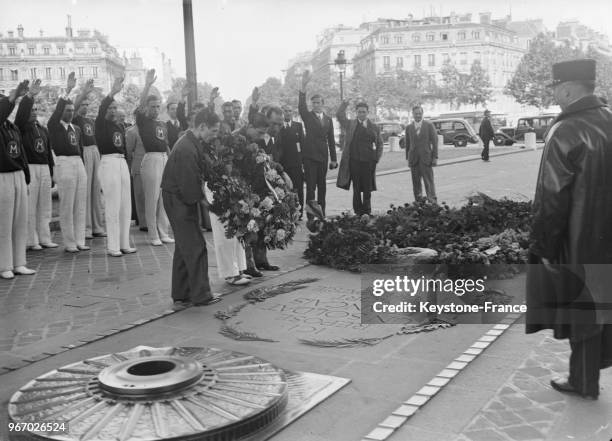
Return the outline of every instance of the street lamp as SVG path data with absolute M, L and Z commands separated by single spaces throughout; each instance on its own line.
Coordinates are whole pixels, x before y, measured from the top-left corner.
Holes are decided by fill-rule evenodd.
M 338 71 L 340 80 L 340 100 L 343 101 L 343 77 L 346 71 L 346 67 L 347 63 L 345 56 L 345 50 L 340 50 L 337 55 L 337 57 L 334 61 L 335 66 Z

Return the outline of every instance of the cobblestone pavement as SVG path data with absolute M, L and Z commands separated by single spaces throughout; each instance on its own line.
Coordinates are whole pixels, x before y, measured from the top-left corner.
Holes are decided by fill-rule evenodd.
M 567 439 L 609 441 L 612 436 L 612 404 L 607 399 L 610 394 L 603 394 L 598 402 L 590 402 L 554 391 L 549 384 L 551 378 L 564 375 L 567 371 L 570 352 L 567 342 L 555 340 L 548 334 L 532 351 L 517 370 L 513 372 L 485 406 L 480 410 L 455 441 L 491 441 L 558 440 Z M 601 380 L 604 390 L 612 386 L 612 376 L 609 371 L 603 371 Z M 589 424 L 585 425 L 581 419 L 581 415 L 588 417 Z
M 21 367 L 44 352 L 52 353 L 92 339 L 113 328 L 125 327 L 145 318 L 169 312 L 172 305 L 170 297 L 171 266 L 174 245 L 154 247 L 147 243 L 146 234 L 132 227 L 131 243 L 139 249 L 137 253 L 116 258 L 105 255 L 105 238 L 96 238 L 91 241 L 91 251 L 72 254 L 64 252 L 62 248 L 28 252 L 28 266 L 38 271 L 34 276 L 19 276 L 9 281 L 0 280 L 0 372 Z M 282 254 L 281 270 L 288 270 L 307 263 L 301 258 L 306 232 L 301 231 L 292 246 Z M 206 233 L 209 256 L 209 274 L 214 292 L 225 293 L 234 289 L 217 278 L 212 233 Z M 280 251 L 270 252 L 270 262 L 280 262 Z M 55 241 L 61 244 L 61 234 L 55 231 Z M 265 280 L 278 273 L 266 273 Z

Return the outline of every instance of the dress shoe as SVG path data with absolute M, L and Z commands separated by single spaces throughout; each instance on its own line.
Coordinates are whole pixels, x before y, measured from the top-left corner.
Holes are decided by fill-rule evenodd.
M 5 279 L 13 279 L 15 276 L 13 272 L 14 271 L 5 271 L 1 273 L 0 274 L 0 278 Z
M 122 252 L 118 251 L 107 250 L 107 255 L 111 256 L 112 257 L 121 257 L 123 256 Z
M 43 247 L 41 245 L 37 244 L 36 245 L 28 246 L 27 249 L 30 250 L 39 251 L 43 249 Z
M 257 269 L 259 270 L 272 271 L 278 271 L 280 268 L 278 266 L 267 264 L 263 264 L 265 265 L 257 265 Z
M 124 254 L 129 254 L 136 253 L 137 251 L 137 249 L 133 247 L 128 248 L 119 250 Z
M 139 227 L 139 230 L 144 232 L 148 232 L 148 227 Z
M 254 268 L 247 268 L 243 273 L 250 276 L 255 277 L 262 277 L 263 275 L 261 272 Z
M 207 306 L 218 302 L 221 301 L 221 296 L 219 295 L 213 295 L 211 298 L 205 301 L 201 302 L 193 303 L 193 306 Z
M 47 243 L 45 243 L 41 244 L 43 248 L 57 248 L 58 246 L 58 244 L 51 242 Z
M 243 278 L 252 279 L 253 277 L 253 276 L 246 274 L 242 271 L 240 271 L 239 275 L 243 277 Z
M 93 233 L 93 236 L 96 237 L 107 237 L 107 233 L 103 232 L 98 232 L 100 233 Z
M 16 267 L 13 272 L 14 272 L 15 275 L 32 275 L 36 273 L 36 271 L 28 268 L 24 266 L 18 266 L 20 267 Z
M 552 388 L 560 392 L 565 393 L 575 394 L 580 396 L 584 399 L 592 401 L 599 399 L 596 395 L 587 394 L 583 394 L 570 384 L 567 378 L 557 378 L 550 381 Z
M 151 245 L 156 246 L 160 246 L 162 245 L 162 241 L 158 239 L 155 239 L 150 242 Z
M 175 243 L 175 240 L 169 237 L 160 238 L 162 239 L 160 240 L 164 243 Z
M 81 251 L 86 251 L 92 249 L 88 246 L 84 245 L 77 245 L 78 250 Z
M 249 278 L 238 275 L 239 276 L 229 277 L 225 279 L 226 283 L 227 283 L 234 286 L 240 286 L 249 284 L 251 279 Z
M 75 247 L 67 247 L 66 249 L 65 247 L 65 252 L 74 253 L 78 253 L 79 251 L 79 249 Z
M 90 234 L 86 234 L 85 239 L 88 240 L 92 240 L 93 238 L 94 237 Z
M 188 308 L 194 305 L 191 302 L 187 301 L 174 301 L 172 310 L 173 309 L 175 311 L 180 311 Z

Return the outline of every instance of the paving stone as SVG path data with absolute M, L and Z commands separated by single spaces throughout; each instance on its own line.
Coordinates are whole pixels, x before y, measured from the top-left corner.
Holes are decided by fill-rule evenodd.
M 459 362 L 453 361 L 455 362 L 451 362 L 448 366 L 447 364 L 446 369 L 450 369 L 461 370 L 467 366 L 469 364 L 465 362 Z
M 449 378 L 454 378 L 459 372 L 460 371 L 448 369 L 444 369 L 436 376 L 440 377 Z
M 515 413 L 508 410 L 492 410 L 481 412 L 485 417 L 499 428 L 520 424 L 525 422 L 517 415 Z
M 527 367 L 529 368 L 524 368 L 520 369 L 520 371 L 526 374 L 530 375 L 534 377 L 540 377 L 549 376 L 551 375 L 551 371 L 542 367 Z
M 493 429 L 483 429 L 485 430 L 469 431 L 465 432 L 462 434 L 471 441 L 506 441 L 509 439 Z
M 424 386 L 424 387 L 420 389 L 417 393 L 417 395 L 429 396 L 430 397 L 436 394 L 440 391 L 440 387 L 432 386 Z
M 379 424 L 379 426 L 386 427 L 393 429 L 396 429 L 406 422 L 409 418 L 405 417 L 393 415 L 388 417 L 385 420 Z
M 370 440 L 381 441 L 385 440 L 392 434 L 394 430 L 389 428 L 377 427 L 377 428 L 370 432 L 366 437 L 367 440 Z
M 417 395 L 413 395 L 411 398 L 404 402 L 404 404 L 408 405 L 421 406 L 426 403 L 429 399 L 430 398 L 429 396 Z
M 419 408 L 419 406 L 413 405 L 402 405 L 393 412 L 394 416 L 395 415 L 406 417 L 409 417 L 413 415 Z
M 465 354 L 456 358 L 455 361 L 468 363 L 472 361 L 476 358 L 474 355 L 465 355 Z
M 504 431 L 511 439 L 519 441 L 541 440 L 543 436 L 541 432 L 532 427 L 528 425 L 521 425 L 523 426 L 505 428 Z
M 437 377 L 435 377 L 427 383 L 430 386 L 434 386 L 441 387 L 446 385 L 450 380 L 449 378 Z
M 518 410 L 517 409 L 516 414 L 520 416 L 529 423 L 539 422 L 546 421 L 553 421 L 555 417 L 552 413 L 542 408 L 531 407 L 526 409 Z
M 465 430 L 468 431 L 473 431 L 485 429 L 491 429 L 495 428 L 495 425 L 485 417 L 481 415 L 479 415 L 473 420 Z
M 472 348 L 483 349 L 487 348 L 490 344 L 491 343 L 487 342 L 478 341 L 471 345 Z
M 496 336 L 488 335 L 484 335 L 478 339 L 480 340 L 478 341 L 485 342 L 491 342 L 495 341 L 497 337 Z
M 464 351 L 464 354 L 473 355 L 478 355 L 482 353 L 483 351 L 483 349 L 479 349 L 471 347 Z
M 527 408 L 532 406 L 533 404 L 529 399 L 525 397 L 521 394 L 516 393 L 514 394 L 501 395 L 499 398 L 500 401 L 510 409 L 514 410 Z
M 504 331 L 499 329 L 493 329 L 495 330 L 490 330 L 485 334 L 488 335 L 493 336 L 497 336 L 502 335 Z

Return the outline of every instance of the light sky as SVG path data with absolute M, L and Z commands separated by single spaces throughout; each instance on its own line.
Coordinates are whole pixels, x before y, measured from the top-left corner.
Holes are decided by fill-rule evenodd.
M 282 77 L 288 61 L 299 52 L 316 49 L 316 37 L 324 28 L 338 24 L 357 26 L 362 22 L 380 17 L 405 18 L 410 12 L 418 19 L 433 10 L 437 13 L 472 13 L 476 20 L 479 12 L 491 11 L 494 18 L 501 18 L 511 11 L 513 19 L 543 18 L 546 26 L 552 30 L 559 21 L 577 19 L 596 30 L 612 36 L 612 0 L 513 0 L 457 0 L 453 1 L 399 0 L 193 0 L 196 54 L 198 79 L 220 87 L 220 92 L 225 99 L 237 98 L 244 101 L 254 86 L 262 83 L 270 76 Z M 26 36 L 37 36 L 40 28 L 48 35 L 64 35 L 67 14 L 71 15 L 74 30 L 96 28 L 108 36 L 111 44 L 126 47 L 157 47 L 171 58 L 177 75 L 184 76 L 185 71 L 182 0 L 0 0 L 0 32 L 15 31 L 19 23 L 24 26 Z

